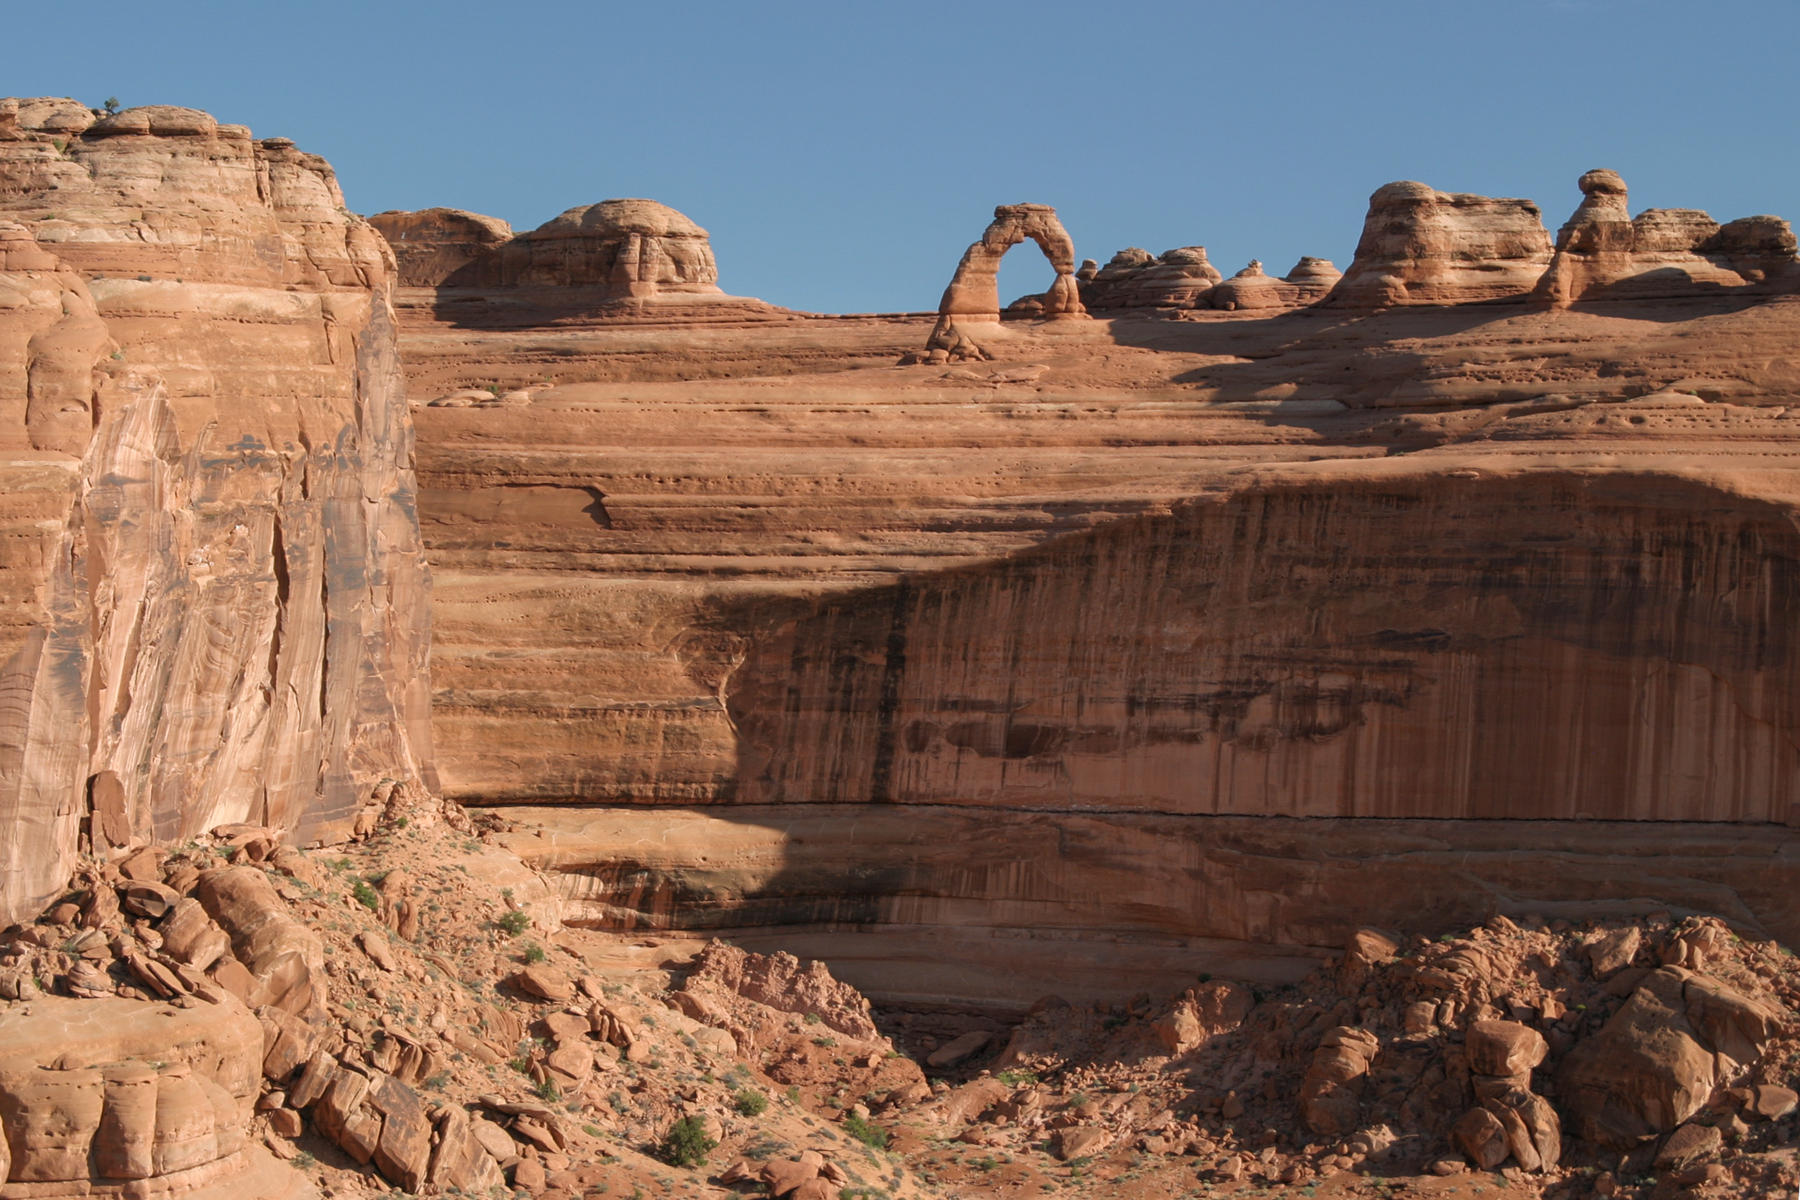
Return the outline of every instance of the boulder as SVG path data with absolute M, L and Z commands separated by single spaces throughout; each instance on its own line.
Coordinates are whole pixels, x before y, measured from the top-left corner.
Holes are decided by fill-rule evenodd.
M 1771 1002 L 1746 997 L 1716 980 L 1671 965 L 1650 973 L 1600 1031 L 1578 1043 L 1558 1067 L 1558 1092 L 1579 1136 L 1606 1145 L 1628 1147 L 1675 1128 L 1702 1108 L 1720 1079 L 1721 1059 L 1746 1067 L 1759 1058 L 1765 1040 L 1789 1018 Z
M 1638 954 L 1642 941 L 1642 934 L 1637 926 L 1632 925 L 1597 935 L 1585 945 L 1585 952 L 1592 970 L 1597 979 L 1605 979 L 1632 964 Z
M 1059 1161 L 1066 1162 L 1100 1153 L 1109 1143 L 1110 1135 L 1103 1127 L 1089 1125 L 1077 1125 L 1057 1130 L 1051 1137 L 1051 1152 Z
M 1654 1162 L 1656 1168 L 1665 1170 L 1684 1167 L 1698 1160 L 1716 1157 L 1723 1148 L 1723 1138 L 1720 1130 L 1713 1126 L 1685 1123 L 1675 1129 L 1658 1149 Z
M 937 1069 L 957 1065 L 971 1058 L 989 1044 L 993 1035 L 988 1030 L 970 1030 L 958 1036 L 929 1054 L 926 1064 Z
M 257 981 L 251 998 L 254 1006 L 271 1005 L 301 1017 L 316 1017 L 324 1014 L 324 945 L 318 934 L 294 918 L 263 870 L 249 866 L 221 868 L 201 873 L 194 894 L 209 915 L 230 936 L 232 952 Z
M 1465 1053 L 1470 1071 L 1477 1075 L 1514 1077 L 1528 1074 L 1543 1062 L 1548 1052 L 1548 1046 L 1541 1034 L 1527 1026 L 1511 1021 L 1492 1020 L 1474 1022 L 1468 1030 L 1465 1043 Z
M 528 996 L 544 1001 L 562 1003 L 574 997 L 574 986 L 567 974 L 556 968 L 542 963 L 528 965 L 512 977 L 512 983 Z
M 1361 1099 L 1370 1067 L 1379 1050 L 1379 1041 L 1373 1034 L 1359 1028 L 1339 1027 L 1325 1034 L 1302 1081 L 1299 1096 L 1300 1114 L 1308 1129 L 1324 1138 L 1343 1137 L 1361 1126 Z

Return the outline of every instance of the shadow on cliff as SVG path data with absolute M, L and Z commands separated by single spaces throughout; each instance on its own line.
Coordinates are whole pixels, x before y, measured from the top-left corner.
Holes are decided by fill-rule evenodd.
M 1016 556 L 825 597 L 719 603 L 691 648 L 690 669 L 725 706 L 738 739 L 735 781 L 708 817 L 783 830 L 785 865 L 737 906 L 700 905 L 715 918 L 806 949 L 787 929 L 847 938 L 904 928 L 966 973 L 1009 970 L 993 954 L 1052 953 L 1069 972 L 1115 972 L 1121 992 L 1147 982 L 1120 964 L 1153 950 L 1172 977 L 1204 969 L 1241 978 L 1256 950 L 1336 946 L 1357 923 L 1428 932 L 1493 914 L 1636 902 L 1718 914 L 1791 940 L 1800 934 L 1800 864 L 1790 823 L 1800 807 L 1800 647 L 1789 599 L 1800 592 L 1800 539 L 1786 510 L 1679 478 L 1541 476 L 1463 479 L 1423 476 L 1254 489 L 1058 538 Z M 729 639 L 738 665 L 720 678 L 713 654 Z

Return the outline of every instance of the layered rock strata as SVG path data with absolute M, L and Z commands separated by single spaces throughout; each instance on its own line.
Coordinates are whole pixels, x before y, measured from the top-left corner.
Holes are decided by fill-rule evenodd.
M 1785 598 L 1796 563 L 1786 401 L 1800 381 L 1782 355 L 1800 310 L 1778 297 L 1758 305 L 1701 301 L 1671 319 L 1516 307 L 1474 324 L 1456 307 L 1409 306 L 1347 322 L 1325 309 L 1017 326 L 1000 363 L 900 370 L 841 370 L 858 338 L 888 339 L 888 324 L 842 322 L 830 370 L 756 378 L 562 385 L 534 394 L 526 410 L 434 409 L 422 414 L 425 528 L 439 565 L 438 717 L 447 789 L 469 803 L 522 805 L 520 853 L 558 871 L 577 920 L 619 929 L 703 927 L 828 958 L 877 995 L 1025 1004 L 1044 991 L 1145 987 L 1174 968 L 1292 979 L 1359 916 L 1410 929 L 1430 914 L 1643 903 L 1719 913 L 1793 937 L 1794 683 Z M 596 332 L 589 353 L 639 354 L 641 334 Z M 1354 845 L 1341 870 L 1316 864 Z
M 1228 280 L 1208 261 L 1204 246 L 1176 248 L 1156 257 L 1136 247 L 1119 251 L 1104 267 L 1086 259 L 1077 276 L 1085 306 L 1096 311 L 1149 307 L 1181 309 L 1210 308 L 1228 311 L 1296 307 L 1322 299 L 1341 276 L 1328 259 L 1304 256 L 1285 278 L 1267 276 L 1260 261 L 1255 260 Z
M 1524 199 L 1499 199 L 1467 193 L 1445 193 L 1419 182 L 1403 181 L 1383 185 L 1372 197 L 1352 263 L 1330 293 L 1331 303 L 1359 307 L 1456 304 L 1521 297 L 1530 294 L 1551 260 L 1552 247 L 1537 205 Z
M 0 108 L 0 442 L 5 443 L 9 554 L 0 574 L 4 706 L 0 734 L 0 922 L 33 910 L 65 881 L 75 853 L 178 838 L 243 819 L 317 837 L 344 831 L 379 781 L 429 776 L 426 581 L 413 506 L 412 443 L 389 306 L 392 264 L 380 235 L 346 211 L 330 166 L 283 139 L 262 139 L 195 110 L 152 106 L 98 119 L 73 102 L 1 100 Z
M 485 263 L 515 237 L 511 226 L 504 220 L 462 210 L 438 207 L 419 211 L 386 211 L 369 216 L 369 222 L 388 242 L 396 258 L 398 284 L 407 287 L 435 288 L 465 272 L 482 273 Z
M 673 208 L 647 199 L 618 199 L 574 207 L 530 231 L 514 235 L 504 221 L 458 210 L 392 211 L 374 215 L 369 221 L 394 247 L 402 282 L 411 287 L 539 287 L 600 289 L 628 299 L 671 294 L 718 295 L 718 273 L 707 231 Z
M 176 1196 L 213 1200 L 252 1195 L 277 1200 L 307 1200 L 318 1195 L 311 1183 L 248 1136 L 259 1091 L 264 1032 L 251 1011 L 227 995 L 212 1003 L 186 1007 L 108 997 L 89 999 L 37 996 L 24 1012 L 0 1009 L 0 1115 L 6 1134 L 0 1141 L 0 1173 L 5 1194 L 40 1198 Z
M 1103 267 L 1087 259 L 1076 274 L 1083 303 L 1090 311 L 1142 307 L 1191 307 L 1223 278 L 1218 269 L 1209 262 L 1204 245 L 1173 248 L 1156 257 L 1134 246 L 1117 252 Z

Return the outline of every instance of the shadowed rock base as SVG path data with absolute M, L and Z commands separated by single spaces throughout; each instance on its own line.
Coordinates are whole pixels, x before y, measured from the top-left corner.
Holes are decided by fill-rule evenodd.
M 558 881 L 569 923 L 622 931 L 692 930 L 758 948 L 786 948 L 831 962 L 834 972 L 882 1002 L 1022 1009 L 1047 993 L 1083 1002 L 1179 988 L 1200 973 L 1263 982 L 1296 981 L 1344 943 L 1360 923 L 1429 934 L 1503 913 L 1579 920 L 1668 909 L 1714 913 L 1788 941 L 1800 937 L 1800 835 L 1781 828 L 1694 823 L 1291 819 L 1001 811 L 931 806 L 792 805 L 675 809 L 512 808 L 504 814 L 528 831 L 509 836 L 507 846 Z

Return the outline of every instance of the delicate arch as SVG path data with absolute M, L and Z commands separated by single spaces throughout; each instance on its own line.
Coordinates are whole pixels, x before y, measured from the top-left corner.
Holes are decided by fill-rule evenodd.
M 1055 280 L 1043 297 L 1043 314 L 1048 317 L 1081 316 L 1084 312 L 1074 274 L 1076 263 L 1073 242 L 1051 206 L 1030 203 L 998 206 L 982 238 L 967 249 L 940 301 L 939 318 L 926 349 L 946 351 L 953 358 L 986 359 L 987 355 L 963 327 L 999 321 L 998 269 L 1005 252 L 1028 239 L 1036 242 L 1056 272 Z

